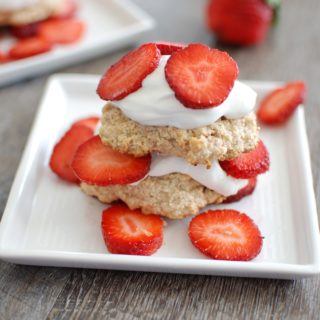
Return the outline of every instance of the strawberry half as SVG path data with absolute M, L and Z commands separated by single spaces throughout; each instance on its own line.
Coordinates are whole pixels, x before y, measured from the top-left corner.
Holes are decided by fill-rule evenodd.
M 62 138 L 55 146 L 52 153 L 49 164 L 51 169 L 55 173 L 61 178 L 68 181 L 78 183 L 79 179 L 75 175 L 71 166 L 72 161 L 76 151 L 80 145 L 86 141 L 93 136 L 93 131 L 85 126 L 74 126 L 66 132 Z
M 151 73 L 156 69 L 159 63 L 161 55 L 160 51 L 154 43 L 150 43 L 141 46 L 135 50 L 130 52 L 115 64 L 110 67 L 103 76 L 99 83 L 97 90 L 98 95 L 104 100 L 120 100 L 138 89 L 142 86 L 142 81 Z
M 236 202 L 240 200 L 244 197 L 248 195 L 252 194 L 255 189 L 257 181 L 257 177 L 255 177 L 248 180 L 248 184 L 237 192 L 236 194 L 229 196 L 222 202 L 225 203 L 231 203 Z
M 279 125 L 285 123 L 290 117 L 294 112 L 299 105 L 304 102 L 306 91 L 306 87 L 304 82 L 299 81 L 295 82 L 291 82 L 285 85 L 284 87 L 278 88 L 265 97 L 261 103 L 258 110 L 257 115 L 258 119 L 262 122 L 266 124 L 273 125 Z
M 244 153 L 237 157 L 231 160 L 219 161 L 220 165 L 223 170 L 229 175 L 235 178 L 244 179 L 249 179 L 255 177 L 260 174 L 264 173 L 269 170 L 270 162 L 269 153 L 261 139 L 256 148 L 250 152 Z
M 47 52 L 51 50 L 52 46 L 49 42 L 39 37 L 30 37 L 32 38 L 27 38 L 17 41 L 9 51 L 9 57 L 13 59 L 20 59 L 40 54 Z
M 163 221 L 159 216 L 153 215 L 143 215 L 140 210 L 130 210 L 126 205 L 115 205 L 103 211 L 101 226 L 104 239 L 109 252 L 117 254 L 142 255 L 151 255 L 157 251 L 161 247 L 163 240 Z
M 203 44 L 190 44 L 189 46 L 173 53 L 166 64 L 165 71 L 166 78 L 169 85 L 175 93 L 176 98 L 185 106 L 189 108 L 201 109 L 214 107 L 220 105 L 226 99 L 230 92 L 238 75 L 238 68 L 236 62 L 225 52 L 220 51 L 216 49 L 211 49 Z
M 206 11 L 207 23 L 209 29 L 215 32 L 219 40 L 225 43 L 237 45 L 253 45 L 262 42 L 266 36 L 272 22 L 274 13 L 276 15 L 275 9 L 276 5 L 270 5 L 264 0 L 210 0 Z
M 232 209 L 228 210 L 210 210 L 193 218 L 189 226 L 189 236 L 193 245 L 203 253 L 211 258 L 219 260 L 230 260 L 247 261 L 253 259 L 260 253 L 262 246 L 262 238 L 259 230 L 253 221 L 245 214 Z
M 95 136 L 79 147 L 75 155 L 72 163 L 72 167 L 76 175 L 80 180 L 93 185 L 106 186 L 116 184 L 129 184 L 142 179 L 149 171 L 152 156 L 148 155 L 140 158 L 136 158 L 130 155 L 121 153 L 112 149 L 111 147 L 103 144 L 99 136 Z
M 169 42 L 157 42 L 155 43 L 157 47 L 160 51 L 162 55 L 170 55 L 174 52 L 178 51 L 186 47 L 187 46 L 186 44 Z
M 94 132 L 99 121 L 100 121 L 100 117 L 94 116 L 90 117 L 89 117 L 82 119 L 79 120 L 74 123 L 73 123 L 72 127 L 77 126 L 85 126 L 92 130 L 92 132 Z
M 85 28 L 85 24 L 81 20 L 73 19 L 66 19 L 62 20 L 50 20 L 43 22 L 39 24 L 39 36 L 44 39 L 48 42 L 54 44 L 69 44 L 74 43 L 80 40 L 84 34 Z

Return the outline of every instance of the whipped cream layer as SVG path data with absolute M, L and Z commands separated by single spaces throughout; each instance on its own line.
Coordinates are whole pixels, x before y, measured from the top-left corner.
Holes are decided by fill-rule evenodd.
M 39 0 L 0 0 L 0 10 L 7 11 L 20 9 L 25 8 L 29 6 L 33 5 L 39 2 Z
M 248 180 L 244 179 L 236 179 L 227 175 L 223 169 L 220 166 L 218 161 L 214 161 L 210 169 L 203 165 L 194 166 L 190 164 L 185 160 L 181 158 L 173 156 L 164 156 L 153 154 L 150 170 L 147 176 L 157 177 L 166 175 L 172 173 L 181 173 L 189 176 L 204 186 L 224 196 L 229 196 L 237 193 L 242 188 L 248 184 Z M 144 179 L 131 184 L 133 185 L 137 184 Z
M 119 107 L 126 116 L 135 121 L 143 125 L 162 126 L 169 126 L 184 129 L 192 129 L 206 126 L 213 123 L 223 116 L 230 119 L 240 118 L 246 115 L 252 111 L 255 105 L 257 93 L 248 86 L 236 80 L 234 86 L 226 100 L 218 106 L 207 109 L 196 109 L 186 108 L 180 101 L 176 99 L 174 91 L 169 86 L 165 78 L 165 72 L 164 70 L 166 63 L 170 56 L 166 55 L 161 57 L 159 65 L 156 70 L 146 77 L 142 83 L 142 87 L 119 101 L 112 101 L 113 105 Z

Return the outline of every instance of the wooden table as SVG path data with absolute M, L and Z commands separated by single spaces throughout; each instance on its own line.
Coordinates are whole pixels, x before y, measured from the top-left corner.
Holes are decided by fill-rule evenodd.
M 151 273 L 19 266 L 0 261 L 0 319 L 43 319 L 47 317 L 55 319 L 192 319 L 314 319 L 319 318 L 320 298 L 320 277 L 295 281 L 267 280 Z M 284 1 L 281 20 L 278 27 L 263 44 L 257 47 L 244 49 L 226 48 L 239 63 L 241 79 L 274 80 L 286 80 L 301 79 L 306 81 L 308 86 L 308 99 L 306 105 L 306 114 L 316 195 L 319 201 L 320 157 L 320 125 L 320 37 L 319 33 L 320 5 L 319 0 L 290 0 Z M 1 141 L 0 166 L 0 206 L 2 212 L 43 90 L 47 76 L 22 82 L 0 90 L 0 137 Z M 203 12 L 204 0 L 134 0 L 156 18 L 158 25 L 144 40 L 168 40 L 186 42 L 203 42 L 215 46 L 214 38 L 203 27 Z M 126 50 L 96 60 L 60 70 L 60 72 L 71 72 L 100 74 Z

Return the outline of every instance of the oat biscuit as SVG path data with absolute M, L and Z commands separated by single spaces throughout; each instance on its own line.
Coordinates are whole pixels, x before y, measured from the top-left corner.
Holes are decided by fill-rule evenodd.
M 141 208 L 142 212 L 146 214 L 158 214 L 173 219 L 181 219 L 191 215 L 197 214 L 199 210 L 209 204 L 220 203 L 225 199 L 225 197 L 205 187 L 187 175 L 178 173 L 174 173 L 159 177 L 148 177 L 137 184 L 125 185 L 117 185 L 102 187 L 81 183 L 81 189 L 88 195 L 97 197 L 102 203 L 110 203 L 117 200 L 122 200 L 132 209 Z
M 168 155 L 174 155 L 185 159 L 192 164 L 202 164 L 210 166 L 213 160 L 228 160 L 255 148 L 259 139 L 259 130 L 254 112 L 240 119 L 221 119 L 210 125 L 205 127 L 194 129 L 180 129 L 172 127 L 148 126 L 144 126 L 126 117 L 121 110 L 109 103 L 103 108 L 102 125 L 99 133 L 103 143 L 110 145 L 114 149 L 124 153 L 128 153 L 138 157 L 151 152 L 157 152 Z
M 12 26 L 23 25 L 32 23 L 43 20 L 47 18 L 53 14 L 59 9 L 62 4 L 63 0 L 41 0 L 32 5 L 20 9 L 4 12 L 0 12 L 0 25 L 8 25 Z

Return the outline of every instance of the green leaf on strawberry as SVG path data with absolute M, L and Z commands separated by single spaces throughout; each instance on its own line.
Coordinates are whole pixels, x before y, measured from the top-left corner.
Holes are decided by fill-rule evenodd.
M 273 17 L 272 22 L 273 26 L 277 25 L 278 22 L 280 18 L 281 4 L 281 0 L 265 0 L 266 3 L 271 7 L 272 7 L 273 11 Z

